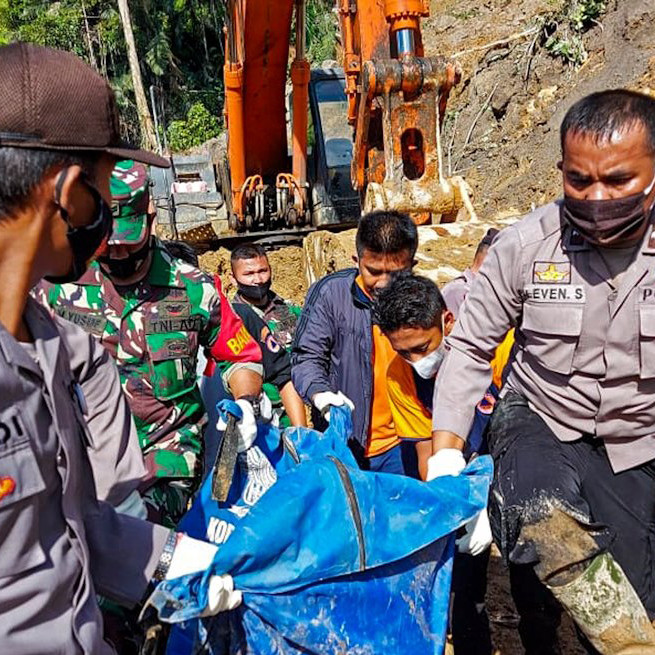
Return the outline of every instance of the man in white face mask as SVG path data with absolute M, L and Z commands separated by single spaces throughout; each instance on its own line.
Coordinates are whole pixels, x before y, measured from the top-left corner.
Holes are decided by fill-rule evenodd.
M 376 318 L 382 331 L 386 335 L 397 355 L 390 363 L 387 374 L 387 387 L 391 411 L 398 435 L 401 439 L 405 470 L 426 479 L 427 461 L 431 454 L 432 402 L 435 385 L 439 384 L 439 370 L 447 349 L 445 339 L 455 324 L 454 314 L 447 308 L 438 286 L 426 278 L 406 272 L 394 275 L 388 286 L 379 294 L 376 304 Z M 452 617 L 452 632 L 456 652 L 462 655 L 492 653 L 488 619 L 485 608 L 486 574 L 491 536 L 488 520 L 484 511 L 479 519 L 474 519 L 457 541 L 458 551 L 455 560 L 453 579 L 454 599 Z M 489 417 L 484 403 L 479 403 L 478 418 L 474 424 L 468 442 L 471 449 L 464 454 L 469 456 L 484 449 L 483 432 Z

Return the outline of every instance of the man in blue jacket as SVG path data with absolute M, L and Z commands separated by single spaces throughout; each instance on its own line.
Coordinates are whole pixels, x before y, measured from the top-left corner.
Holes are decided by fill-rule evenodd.
M 356 268 L 343 270 L 322 278 L 310 288 L 297 328 L 292 353 L 292 380 L 301 397 L 312 405 L 314 425 L 319 429 L 324 428 L 331 406 L 353 405 L 353 437 L 349 445 L 363 469 L 404 474 L 403 449 L 393 424 L 386 386 L 386 370 L 395 353 L 388 340 L 376 325 L 371 313 L 372 301 L 378 291 L 386 286 L 392 273 L 412 268 L 418 243 L 417 228 L 407 215 L 389 211 L 368 213 L 361 219 L 356 236 Z

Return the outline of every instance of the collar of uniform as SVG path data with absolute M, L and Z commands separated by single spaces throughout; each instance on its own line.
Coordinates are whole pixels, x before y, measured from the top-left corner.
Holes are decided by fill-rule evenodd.
M 647 236 L 642 247 L 642 254 L 655 255 L 655 224 L 652 224 L 647 232 Z
M 101 286 L 102 282 L 102 274 L 98 262 L 94 261 L 89 266 L 83 275 L 76 281 L 73 283 L 83 286 Z
M 25 321 L 37 347 L 37 354 L 42 349 L 49 362 L 55 362 L 59 351 L 59 334 L 47 310 L 31 297 L 28 297 L 24 313 Z M 7 363 L 28 370 L 42 379 L 45 372 L 32 358 L 15 338 L 0 323 L 0 348 Z
M 572 252 L 587 251 L 591 250 L 591 246 L 582 236 L 578 231 L 566 222 L 562 220 L 562 246 L 565 252 Z
M 175 258 L 169 254 L 161 240 L 154 236 L 153 241 L 153 257 L 150 269 L 145 279 L 150 285 L 172 287 L 184 288 L 184 283 L 180 280 Z

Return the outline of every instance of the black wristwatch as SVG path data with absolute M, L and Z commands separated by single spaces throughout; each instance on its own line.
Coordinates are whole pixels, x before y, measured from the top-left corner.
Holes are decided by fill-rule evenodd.
M 169 569 L 178 540 L 181 535 L 172 529 L 165 543 L 152 579 L 158 582 L 164 580 Z

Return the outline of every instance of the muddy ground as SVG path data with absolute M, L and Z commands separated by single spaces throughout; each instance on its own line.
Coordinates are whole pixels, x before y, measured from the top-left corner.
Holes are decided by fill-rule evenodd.
M 535 207 L 559 196 L 559 123 L 571 104 L 588 93 L 606 88 L 625 87 L 651 92 L 655 85 L 655 40 L 653 36 L 655 0 L 608 0 L 604 14 L 580 35 L 588 56 L 580 66 L 553 56 L 544 48 L 548 35 L 543 25 L 555 26 L 563 42 L 573 33 L 566 18 L 583 0 L 432 0 L 431 17 L 422 24 L 427 55 L 456 56 L 463 69 L 462 81 L 451 96 L 444 126 L 444 155 L 448 174 L 462 174 L 472 187 L 480 222 L 423 228 L 418 270 L 442 284 L 468 265 L 479 239 L 488 225 L 503 226 Z M 354 246 L 352 233 L 334 234 L 320 233 L 306 239 L 302 247 L 283 248 L 270 253 L 276 292 L 301 304 L 309 284 L 317 277 L 350 265 Z M 517 620 L 509 591 L 506 572 L 499 557 L 492 557 L 489 581 L 488 604 L 492 623 L 494 647 L 501 655 L 522 653 L 516 628 Z M 220 272 L 229 289 L 229 252 L 225 249 L 203 255 L 200 262 L 209 270 Z M 565 618 L 561 631 L 563 654 L 572 655 L 583 652 L 577 644 L 570 621 Z

